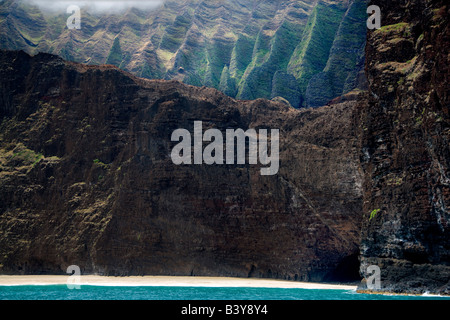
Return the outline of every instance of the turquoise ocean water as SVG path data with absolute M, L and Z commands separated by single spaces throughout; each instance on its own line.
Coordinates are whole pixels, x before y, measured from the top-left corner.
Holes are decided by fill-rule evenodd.
M 444 299 L 450 301 L 450 297 L 428 296 L 371 295 L 367 294 L 360 294 L 353 290 L 306 289 L 257 288 L 236 288 L 182 287 L 160 287 L 138 286 L 129 287 L 123 286 L 103 286 L 83 285 L 78 289 L 70 289 L 65 285 L 32 285 L 4 286 L 0 285 L 0 300 L 429 300 Z

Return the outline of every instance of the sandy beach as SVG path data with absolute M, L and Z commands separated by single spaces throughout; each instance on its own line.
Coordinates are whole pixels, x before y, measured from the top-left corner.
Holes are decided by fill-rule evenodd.
M 356 285 L 348 285 L 300 282 L 276 280 L 215 277 L 183 277 L 163 276 L 109 277 L 93 275 L 81 275 L 79 285 L 86 285 L 117 286 L 150 286 L 173 287 L 250 287 L 273 288 L 291 288 L 314 289 L 333 289 L 356 290 Z M 69 276 L 59 275 L 0 275 L 0 285 L 41 285 L 64 284 L 68 283 Z

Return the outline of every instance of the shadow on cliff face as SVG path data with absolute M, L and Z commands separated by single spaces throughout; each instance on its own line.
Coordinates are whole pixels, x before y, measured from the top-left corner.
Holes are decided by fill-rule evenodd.
M 31 57 L 21 52 L 1 51 L 1 162 L 0 199 L 0 272 L 5 273 L 64 273 L 68 265 L 78 265 L 84 274 L 93 273 L 108 275 L 177 275 L 261 277 L 309 281 L 342 281 L 354 279 L 355 253 L 359 249 L 362 197 L 354 119 L 355 100 L 317 109 L 298 111 L 284 104 L 265 100 L 236 101 L 213 89 L 193 87 L 174 81 L 152 81 L 136 78 L 111 66 L 95 67 L 68 63 L 54 56 L 43 54 Z M 280 170 L 276 176 L 261 176 L 259 165 L 174 165 L 169 155 L 174 145 L 170 138 L 174 130 L 182 128 L 192 131 L 195 120 L 203 121 L 205 129 L 280 129 Z

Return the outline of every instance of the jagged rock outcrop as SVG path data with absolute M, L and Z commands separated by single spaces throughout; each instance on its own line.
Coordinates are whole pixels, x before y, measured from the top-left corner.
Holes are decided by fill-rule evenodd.
M 0 51 L 0 273 L 64 273 L 68 265 L 79 265 L 83 273 L 97 273 L 109 275 L 198 275 L 262 277 L 318 281 L 351 280 L 358 276 L 359 235 L 362 203 L 361 175 L 358 169 L 358 142 L 356 138 L 353 113 L 355 100 L 317 109 L 296 111 L 286 103 L 265 100 L 245 101 L 234 100 L 214 89 L 189 86 L 176 81 L 144 80 L 111 66 L 90 66 L 67 62 L 53 55 L 41 54 L 32 57 L 21 51 Z M 194 120 L 202 120 L 205 128 L 280 129 L 280 170 L 276 176 L 262 176 L 258 165 L 174 165 L 170 157 L 172 146 L 171 135 L 175 129 L 184 128 L 192 131 Z
M 449 143 L 450 137 L 449 60 L 448 49 L 450 45 L 449 6 L 445 1 L 432 1 L 420 0 L 395 2 L 382 0 L 372 3 L 380 6 L 382 14 L 382 28 L 368 33 L 366 56 L 366 68 L 370 89 L 369 102 L 360 110 L 361 164 L 365 174 L 364 189 L 364 214 L 361 245 L 361 273 L 365 276 L 368 265 L 378 265 L 381 270 L 381 291 L 420 293 L 427 291 L 450 294 L 450 182 L 449 178 L 450 158 Z
M 67 15 L 65 10 L 45 12 L 25 1 L 7 0 L 0 2 L 0 49 L 23 50 L 31 54 L 42 52 L 56 54 L 67 60 L 95 65 L 112 64 L 137 76 L 153 79 L 175 79 L 191 85 L 213 87 L 237 99 L 249 99 L 283 97 L 295 107 L 322 106 L 332 99 L 360 87 L 358 82 L 354 81 L 362 66 L 366 28 L 366 0 L 304 0 L 259 1 L 247 0 L 168 0 L 161 6 L 155 9 L 130 8 L 122 12 L 97 12 L 82 8 L 80 30 L 69 30 L 66 26 Z

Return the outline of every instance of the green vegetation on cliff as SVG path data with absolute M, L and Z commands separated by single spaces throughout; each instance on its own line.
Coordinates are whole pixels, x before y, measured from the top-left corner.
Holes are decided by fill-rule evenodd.
M 247 0 L 211 1 L 195 0 L 167 1 L 159 8 L 152 10 L 130 8 L 120 13 L 92 12 L 82 7 L 82 28 L 78 30 L 68 30 L 65 24 L 68 16 L 65 12 L 42 12 L 38 7 L 9 0 L 5 0 L 0 5 L 0 49 L 21 49 L 31 54 L 35 54 L 41 51 L 61 55 L 64 59 L 90 64 L 112 64 L 141 77 L 151 78 L 176 79 L 192 85 L 214 87 L 237 99 L 271 98 L 280 96 L 286 99 L 295 107 L 320 105 L 359 86 L 356 79 L 360 67 L 361 49 L 365 39 L 366 1 L 354 0 L 347 3 L 323 0 L 317 2 L 288 0 L 274 1 L 265 0 L 256 2 Z
M 315 73 L 311 78 L 305 77 L 308 83 L 304 93 L 307 105 L 314 106 L 321 106 L 336 97 L 349 92 L 358 87 L 357 73 L 358 65 L 363 66 L 365 42 L 365 37 L 366 31 L 365 27 L 366 21 L 360 17 L 365 15 L 366 5 L 364 2 L 354 2 L 346 12 L 338 29 L 333 41 L 326 64 L 322 72 Z M 330 28 L 330 32 L 334 29 Z
M 111 64 L 116 66 L 119 67 L 122 62 L 123 57 L 121 48 L 120 44 L 120 40 L 117 36 L 114 40 L 114 42 L 109 54 L 106 60 L 106 64 Z

